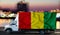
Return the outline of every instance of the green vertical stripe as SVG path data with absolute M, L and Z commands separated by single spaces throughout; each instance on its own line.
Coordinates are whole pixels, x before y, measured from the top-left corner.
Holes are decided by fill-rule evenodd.
M 44 29 L 56 29 L 56 12 L 44 12 Z

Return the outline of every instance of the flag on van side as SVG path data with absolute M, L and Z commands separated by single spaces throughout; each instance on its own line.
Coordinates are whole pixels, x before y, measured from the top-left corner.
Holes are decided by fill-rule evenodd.
M 19 12 L 19 28 L 22 29 L 56 29 L 56 12 Z

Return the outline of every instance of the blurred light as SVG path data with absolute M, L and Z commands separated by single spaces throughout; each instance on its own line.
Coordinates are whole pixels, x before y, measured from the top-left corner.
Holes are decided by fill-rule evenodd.
M 58 20 L 56 23 L 56 29 L 60 29 L 60 22 Z
M 56 12 L 60 12 L 60 10 L 59 9 L 55 9 L 58 11 Z
M 0 19 L 0 27 L 1 27 L 10 23 L 11 19 Z
M 53 12 L 56 12 L 56 10 L 53 10 Z
M 54 10 L 51 10 L 51 12 L 54 12 Z

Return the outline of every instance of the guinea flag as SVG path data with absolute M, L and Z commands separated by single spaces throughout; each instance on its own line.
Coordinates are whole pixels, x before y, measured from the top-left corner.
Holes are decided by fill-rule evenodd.
M 56 29 L 56 12 L 19 12 L 19 28 L 22 29 Z

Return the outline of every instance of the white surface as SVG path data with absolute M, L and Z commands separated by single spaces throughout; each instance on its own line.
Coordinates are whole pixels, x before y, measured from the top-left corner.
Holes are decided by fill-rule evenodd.
M 56 17 L 60 17 L 60 13 L 57 13 Z
M 60 29 L 60 22 L 58 20 L 56 24 L 56 29 Z

